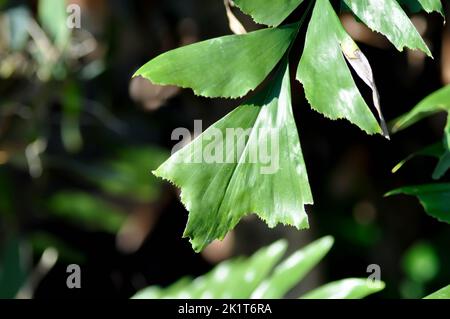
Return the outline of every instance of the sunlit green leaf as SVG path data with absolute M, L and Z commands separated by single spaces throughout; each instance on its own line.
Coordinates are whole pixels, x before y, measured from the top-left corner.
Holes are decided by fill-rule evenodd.
M 333 237 L 325 237 L 320 239 L 293 254 L 279 265 L 275 269 L 271 277 L 270 277 L 259 285 L 252 295 L 252 298 L 261 299 L 265 298 L 272 299 L 280 298 L 282 297 L 308 274 L 321 260 L 329 251 L 333 244 Z
M 428 185 L 424 185 L 405 187 L 389 192 L 387 196 L 402 194 L 416 196 L 419 198 L 420 202 L 426 211 L 429 215 L 436 218 L 441 221 L 445 222 L 450 223 L 450 184 L 432 184 Z
M 450 299 L 450 285 L 447 286 L 423 298 L 426 299 Z
M 212 271 L 195 279 L 183 278 L 166 288 L 151 286 L 136 293 L 133 299 L 215 299 L 219 298 L 226 299 L 265 298 L 265 297 L 278 298 L 282 297 L 308 273 L 323 257 L 329 250 L 333 242 L 333 237 L 324 237 L 293 254 L 278 266 L 271 275 L 269 272 L 280 259 L 286 250 L 286 242 L 282 240 L 260 250 L 248 258 L 240 257 L 225 261 L 216 266 Z M 365 279 L 346 279 L 320 288 L 304 296 L 314 298 L 341 298 L 345 299 L 362 298 L 383 289 L 385 283 L 378 281 L 372 281 Z M 262 289 L 268 283 L 270 287 Z M 264 292 L 264 296 L 259 295 Z M 270 293 L 272 289 L 276 290 Z
M 174 85 L 186 88 L 191 88 L 196 94 L 207 97 L 226 97 L 235 98 L 243 96 L 258 86 L 268 75 L 283 56 L 297 33 L 298 23 L 277 28 L 271 28 L 255 31 L 247 34 L 226 36 L 205 41 L 180 48 L 167 52 L 157 57 L 146 64 L 136 72 L 135 76 L 142 76 L 155 84 L 164 85 Z
M 361 299 L 367 296 L 375 293 L 380 291 L 386 287 L 384 283 L 380 281 L 376 282 L 369 281 L 368 279 L 350 278 L 330 283 L 316 289 L 308 293 L 301 297 L 303 299 Z
M 216 298 L 229 298 L 238 299 L 249 298 L 253 291 L 268 274 L 283 255 L 286 250 L 287 246 L 286 242 L 281 240 L 261 249 L 252 256 L 248 258 L 238 258 L 226 261 L 221 263 L 208 273 L 193 280 L 185 278 L 166 288 L 150 287 L 139 292 L 132 298 L 137 299 L 172 298 L 202 298 L 207 299 Z
M 379 0 L 375 1 L 365 0 L 344 0 L 347 5 L 355 14 L 359 18 L 370 28 L 375 31 L 379 32 L 386 36 L 394 45 L 398 50 L 402 51 L 405 46 L 411 49 L 419 49 L 431 57 L 431 52 L 410 20 L 399 4 L 395 1 L 391 0 Z
M 345 31 L 329 0 L 317 0 L 307 32 L 304 50 L 297 73 L 297 79 L 303 84 L 306 96 L 313 109 L 332 119 L 344 118 L 355 124 L 368 133 L 381 133 L 381 129 L 376 120 L 360 93 L 356 85 L 343 54 L 343 48 L 357 48 L 357 46 Z
M 285 20 L 304 0 L 273 0 L 269 1 L 253 0 L 234 0 L 233 2 L 245 13 L 251 15 L 255 22 L 271 26 L 277 26 Z
M 304 205 L 313 203 L 296 126 L 291 109 L 291 97 L 289 69 L 286 63 L 269 88 L 258 95 L 250 102 L 241 106 L 213 125 L 194 141 L 175 154 L 155 171 L 156 175 L 171 181 L 182 189 L 181 200 L 190 212 L 187 226 L 184 235 L 190 238 L 194 249 L 198 252 L 215 239 L 222 239 L 246 214 L 255 213 L 272 227 L 280 223 L 292 225 L 298 228 L 309 227 Z M 261 156 L 265 152 L 268 156 Z

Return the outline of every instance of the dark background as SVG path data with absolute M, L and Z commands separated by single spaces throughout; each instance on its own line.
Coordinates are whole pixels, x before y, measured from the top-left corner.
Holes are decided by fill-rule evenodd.
M 269 229 L 256 218 L 245 218 L 224 244 L 217 244 L 202 254 L 194 254 L 187 240 L 181 238 L 187 216 L 175 189 L 153 178 L 149 172 L 166 158 L 175 142 L 170 140 L 171 131 L 179 126 L 193 129 L 194 119 L 202 119 L 209 126 L 238 105 L 239 101 L 195 97 L 190 90 L 160 89 L 140 79 L 130 80 L 137 68 L 157 55 L 180 45 L 231 33 L 222 1 L 200 0 L 167 1 L 75 0 L 82 7 L 82 27 L 96 42 L 92 51 L 81 57 L 64 59 L 64 72 L 46 78 L 38 75 L 39 63 L 25 47 L 18 51 L 0 43 L 0 58 L 4 67 L 8 57 L 22 54 L 18 62 L 11 62 L 13 72 L 0 72 L 0 245 L 5 252 L 9 243 L 17 239 L 30 255 L 25 278 L 29 277 L 47 247 L 58 247 L 60 259 L 32 289 L 34 298 L 127 298 L 148 285 L 168 285 L 184 275 L 200 275 L 225 258 L 239 254 L 248 254 L 280 237 L 289 239 L 292 251 L 321 236 L 333 235 L 336 242 L 331 252 L 292 296 L 325 282 L 346 277 L 365 277 L 368 264 L 380 264 L 387 288 L 375 298 L 407 297 L 416 299 L 449 283 L 450 277 L 448 246 L 450 238 L 448 226 L 426 215 L 416 199 L 400 196 L 384 198 L 386 192 L 397 187 L 430 182 L 435 160 L 430 158 L 416 158 L 394 175 L 390 170 L 407 155 L 441 139 L 445 115 L 434 116 L 396 135 L 389 141 L 380 136 L 368 136 L 346 121 L 330 121 L 308 107 L 300 83 L 293 82 L 294 110 L 315 203 L 308 208 L 311 225 L 310 230 L 298 232 L 288 227 Z M 345 24 L 371 62 L 381 97 L 385 119 L 391 120 L 409 110 L 428 94 L 448 83 L 450 51 L 443 46 L 450 41 L 449 27 L 444 28 L 438 14 L 415 14 L 414 19 L 433 52 L 434 60 L 409 51 L 398 52 L 380 36 L 370 33 L 346 14 Z M 105 229 L 106 217 L 74 196 L 74 192 L 83 193 L 94 201 L 115 207 L 122 215 L 120 226 Z M 42 172 L 32 173 L 26 155 L 27 146 L 40 139 L 46 140 L 47 146 L 41 156 Z M 82 271 L 82 289 L 69 290 L 66 286 L 66 266 L 72 263 L 80 264 Z M 2 17 L 12 8 L 24 4 L 35 17 L 38 1 L 0 1 Z M 82 138 L 82 147 L 69 139 L 64 143 L 61 133 L 76 134 L 78 128 Z M 83 77 L 86 65 L 102 65 L 95 76 Z M 108 186 L 118 173 L 124 180 L 121 191 Z M 236 14 L 250 31 L 258 27 L 236 9 Z M 300 58 L 302 40 L 292 52 L 292 61 Z M 370 90 L 358 82 L 359 87 L 370 102 Z M 78 219 L 67 217 L 67 212 L 86 216 Z M 294 19 L 304 10 L 303 6 L 289 19 Z M 419 263 L 420 267 L 411 266 L 411 260 Z M 70 105 L 79 105 L 76 111 L 71 110 Z

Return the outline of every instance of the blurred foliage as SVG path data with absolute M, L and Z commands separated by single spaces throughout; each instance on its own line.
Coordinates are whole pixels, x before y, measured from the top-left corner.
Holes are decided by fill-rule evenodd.
M 93 196 L 92 194 L 76 192 L 63 192 L 56 194 L 48 200 L 49 212 L 58 217 L 66 219 L 96 230 L 115 233 L 119 230 L 126 217 L 124 213 L 118 209 L 102 200 Z
M 0 299 L 7 299 L 14 298 L 21 287 L 24 283 L 27 277 L 27 263 L 25 259 L 26 248 L 19 238 L 12 238 L 1 247 L 0 264 Z
M 171 298 L 196 299 L 200 298 L 213 299 L 217 298 L 232 299 L 242 299 L 246 298 L 267 299 L 281 298 L 287 293 L 315 267 L 329 251 L 333 243 L 333 237 L 324 237 L 297 251 L 278 264 L 280 260 L 286 252 L 287 242 L 282 240 L 278 241 L 267 247 L 261 249 L 253 255 L 247 258 L 242 257 L 222 262 L 210 272 L 194 279 L 183 278 L 167 288 L 149 287 L 137 293 L 133 299 L 152 299 Z M 299 298 L 328 299 L 360 299 L 384 289 L 384 283 L 380 281 L 370 281 L 366 279 L 351 278 L 342 280 L 325 285 L 303 295 Z
M 162 195 L 162 183 L 151 174 L 151 168 L 160 165 L 168 152 L 151 143 L 139 142 L 123 134 L 123 125 L 112 112 L 108 100 L 104 98 L 107 88 L 97 84 L 106 71 L 107 54 L 97 37 L 86 28 L 69 28 L 67 24 L 69 14 L 66 1 L 43 0 L 35 1 L 11 1 L 5 0 L 0 2 L 0 248 L 0 298 L 15 298 L 29 278 L 41 278 L 42 270 L 38 260 L 45 259 L 49 248 L 55 249 L 60 262 L 74 262 L 82 264 L 88 261 L 85 252 L 62 232 L 39 227 L 46 223 L 57 223 L 65 229 L 72 227 L 82 232 L 107 234 L 115 237 L 134 213 L 134 205 L 148 205 L 159 200 Z M 99 139 L 91 142 L 104 144 L 94 161 L 86 140 L 93 136 Z M 32 282 L 32 286 L 26 287 L 27 297 L 32 296 L 39 282 Z M 73 180 L 61 182 L 61 174 L 69 176 Z M 97 86 L 94 95 L 86 88 L 90 85 Z M 33 250 L 31 256 L 23 247 Z

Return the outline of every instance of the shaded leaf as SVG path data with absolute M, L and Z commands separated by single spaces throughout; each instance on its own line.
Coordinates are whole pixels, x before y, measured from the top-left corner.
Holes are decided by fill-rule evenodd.
M 381 133 L 381 129 L 372 113 L 362 97 L 353 79 L 342 52 L 342 45 L 357 47 L 351 38 L 345 31 L 329 0 L 317 0 L 307 31 L 304 50 L 297 73 L 297 79 L 303 84 L 306 96 L 313 109 L 332 119 L 344 118 L 355 124 L 365 131 L 370 134 Z
M 303 299 L 361 299 L 369 295 L 373 294 L 382 290 L 386 285 L 382 282 L 372 282 L 367 279 L 351 278 L 330 283 L 316 289 L 308 293 L 301 297 Z
M 406 158 L 400 162 L 392 169 L 392 173 L 396 173 L 405 164 L 409 161 L 418 156 L 425 156 L 434 157 L 440 160 L 434 170 L 432 175 L 433 179 L 439 179 L 447 172 L 450 167 L 450 153 L 444 146 L 442 142 L 440 142 L 429 146 L 410 155 Z
M 241 218 L 250 213 L 255 213 L 272 227 L 280 223 L 292 225 L 298 228 L 308 227 L 308 221 L 304 206 L 313 202 L 296 126 L 292 113 L 289 69 L 286 61 L 284 66 L 268 89 L 260 93 L 251 101 L 241 106 L 213 125 L 194 141 L 176 153 L 153 173 L 158 176 L 171 181 L 182 189 L 181 200 L 190 213 L 184 236 L 189 237 L 195 250 L 199 251 L 215 239 L 221 239 L 238 223 Z M 208 158 L 208 150 L 213 149 L 217 158 Z M 261 152 L 271 155 L 267 158 L 261 157 Z
M 435 149 L 432 155 L 439 157 L 439 162 L 433 173 L 433 179 L 439 179 L 447 172 L 450 167 L 450 85 L 449 85 L 431 94 L 414 107 L 411 111 L 399 117 L 390 123 L 391 129 L 394 133 L 404 129 L 416 123 L 424 118 L 440 112 L 447 112 L 447 123 L 445 128 L 443 141 L 439 149 Z M 408 157 L 405 161 L 409 159 Z
M 450 285 L 447 286 L 423 298 L 424 299 L 450 299 Z
M 432 184 L 428 185 L 424 185 L 405 187 L 389 192 L 386 196 L 390 196 L 394 195 L 403 194 L 417 196 L 420 202 L 426 211 L 430 216 L 434 217 L 443 222 L 450 223 L 450 184 Z
M 116 233 L 120 228 L 125 220 L 126 216 L 122 211 L 101 199 L 87 193 L 72 191 L 64 191 L 56 194 L 49 199 L 48 204 L 49 212 L 56 216 L 78 224 L 93 230 L 99 230 L 111 233 Z
M 431 145 L 430 145 L 416 152 L 415 152 L 404 159 L 394 166 L 395 167 L 391 170 L 393 174 L 394 173 L 395 173 L 399 170 L 408 162 L 414 158 L 420 156 L 425 156 L 438 158 L 438 159 L 444 154 L 445 150 L 442 144 L 443 143 L 436 143 Z
M 268 75 L 283 56 L 296 35 L 298 28 L 298 23 L 276 28 L 272 28 L 255 31 L 246 34 L 226 36 L 197 43 L 167 52 L 157 57 L 146 64 L 136 72 L 134 76 L 142 76 L 155 84 L 162 85 L 174 85 L 186 88 L 191 88 L 198 95 L 209 97 L 224 97 L 235 98 L 244 96 L 251 90 L 255 89 Z
M 167 156 L 168 152 L 159 148 L 151 147 L 139 147 L 135 146 L 122 148 L 116 152 L 114 158 L 109 160 L 98 166 L 98 173 L 89 171 L 87 172 L 86 176 L 99 186 L 103 191 L 109 194 L 133 199 L 142 202 L 147 202 L 155 200 L 160 196 L 161 186 L 161 181 L 152 175 L 148 168 L 151 167 L 156 167 L 162 164 Z
M 399 51 L 403 51 L 404 47 L 407 47 L 411 49 L 418 49 L 430 56 L 432 55 L 429 49 L 408 17 L 401 7 L 396 1 L 390 0 L 379 0 L 375 1 L 363 0 L 344 0 L 347 5 L 355 14 L 359 18 L 370 28 L 375 31 L 379 32 L 386 36 L 389 40 Z
M 273 0 L 269 1 L 253 0 L 234 0 L 234 3 L 245 13 L 249 15 L 253 18 L 255 22 L 271 26 L 277 26 L 283 22 L 304 0 Z
M 410 111 L 394 120 L 390 124 L 392 133 L 395 133 L 401 130 L 405 129 L 421 120 L 426 117 L 430 116 L 439 112 L 450 112 L 450 85 L 449 85 L 431 94 L 424 99 L 419 103 Z
M 296 252 L 276 267 L 272 276 L 267 279 L 259 285 L 252 295 L 252 298 L 259 299 L 274 299 L 282 297 L 308 274 L 321 260 L 330 250 L 334 241 L 332 237 L 325 237 L 312 243 L 300 250 Z

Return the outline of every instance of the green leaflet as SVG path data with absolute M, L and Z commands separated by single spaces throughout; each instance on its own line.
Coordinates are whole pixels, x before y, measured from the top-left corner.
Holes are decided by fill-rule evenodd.
M 250 102 L 241 106 L 213 125 L 190 144 L 179 151 L 155 171 L 155 175 L 171 181 L 182 189 L 181 199 L 190 213 L 184 235 L 190 238 L 194 249 L 198 252 L 215 239 L 221 239 L 238 223 L 241 218 L 250 213 L 255 213 L 273 227 L 279 223 L 292 225 L 298 228 L 308 228 L 308 221 L 304 206 L 313 202 L 296 126 L 292 113 L 289 68 L 286 60 L 283 68 L 266 91 L 260 93 Z M 261 151 L 272 155 L 270 162 L 260 157 Z M 218 158 L 205 160 L 207 155 L 212 154 Z
M 433 174 L 433 179 L 438 179 L 442 177 L 450 167 L 450 85 L 449 85 L 433 93 L 424 99 L 410 111 L 396 119 L 390 124 L 392 132 L 395 133 L 408 127 L 416 123 L 424 118 L 440 112 L 447 112 L 447 123 L 444 132 L 444 136 L 442 144 L 442 149 L 439 155 L 440 160 Z
M 155 286 L 148 287 L 136 293 L 131 299 L 159 299 L 163 298 L 178 299 L 215 299 L 219 298 L 230 299 L 258 298 L 258 291 L 264 283 L 270 283 L 270 288 L 276 291 L 274 295 L 283 297 L 286 292 L 300 282 L 306 273 L 310 271 L 328 252 L 333 242 L 333 237 L 324 237 L 297 251 L 280 264 L 276 268 L 271 274 L 272 269 L 279 261 L 287 249 L 286 241 L 281 240 L 267 247 L 261 249 L 250 257 L 235 258 L 221 263 L 208 273 L 193 280 L 189 278 L 183 278 L 166 288 L 162 288 Z M 385 283 L 358 279 L 348 279 L 318 289 L 314 294 L 319 298 L 362 298 L 383 289 Z
M 298 23 L 276 28 L 264 29 L 241 35 L 231 35 L 200 42 L 164 53 L 147 63 L 136 72 L 135 76 L 142 76 L 156 84 L 163 85 L 174 85 L 186 88 L 191 88 L 198 95 L 209 97 L 224 97 L 233 98 L 242 97 L 255 88 L 266 78 L 283 56 L 298 32 Z
M 423 298 L 424 299 L 450 299 L 450 285 L 447 286 Z
M 342 280 L 330 283 L 316 289 L 308 293 L 301 297 L 303 299 L 360 299 L 384 289 L 385 285 L 382 281 L 374 282 L 370 282 L 368 279 L 352 278 Z
M 439 162 L 434 170 L 432 177 L 437 180 L 441 178 L 446 172 L 450 167 L 450 152 L 447 151 L 442 142 L 440 142 L 426 147 L 410 155 L 406 158 L 397 164 L 392 170 L 393 173 L 396 173 L 399 169 L 403 167 L 403 165 L 414 158 L 418 156 L 425 156 L 434 157 L 440 160 Z
M 333 238 L 328 236 L 316 241 L 293 254 L 282 263 L 275 268 L 273 275 L 259 285 L 252 295 L 252 298 L 259 299 L 272 299 L 281 298 L 300 281 L 322 260 L 332 247 L 334 240 Z
M 396 119 L 390 124 L 393 134 L 408 127 L 416 123 L 424 118 L 442 111 L 450 112 L 450 85 L 449 85 L 431 94 L 414 107 L 412 110 Z
M 426 211 L 430 216 L 434 217 L 443 222 L 450 223 L 450 184 L 432 184 L 428 185 L 424 185 L 405 187 L 389 192 L 386 196 L 402 194 L 417 196 L 420 202 Z
M 390 0 L 379 0 L 375 1 L 367 0 L 343 0 L 347 5 L 356 15 L 360 19 L 370 28 L 385 35 L 394 46 L 401 52 L 405 46 L 411 49 L 418 49 L 430 56 L 432 56 L 431 52 L 410 20 L 401 7 L 396 1 Z
M 245 13 L 249 15 L 253 18 L 255 22 L 271 26 L 277 26 L 283 22 L 304 0 L 269 0 L 271 1 L 263 0 L 234 0 L 233 2 Z
M 381 129 L 372 113 L 362 97 L 353 79 L 342 52 L 342 46 L 357 48 L 355 43 L 345 31 L 337 16 L 328 0 L 317 0 L 307 32 L 304 50 L 297 73 L 297 79 L 303 84 L 306 96 L 313 109 L 332 119 L 345 118 L 370 134 L 381 133 Z
M 280 240 L 267 247 L 262 248 L 252 256 L 248 258 L 237 258 L 222 262 L 211 271 L 203 276 L 197 278 L 193 281 L 187 278 L 183 278 L 166 289 L 162 289 L 155 287 L 149 287 L 136 294 L 133 299 L 177 298 L 249 298 L 252 292 L 255 288 L 269 273 L 282 257 L 286 250 L 287 244 L 284 240 Z

